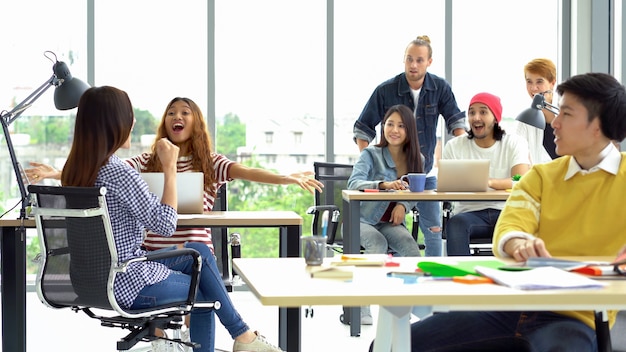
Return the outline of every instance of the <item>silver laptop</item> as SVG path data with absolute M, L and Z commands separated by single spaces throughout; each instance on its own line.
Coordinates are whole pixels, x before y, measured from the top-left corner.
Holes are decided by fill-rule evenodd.
M 437 191 L 446 192 L 483 192 L 488 190 L 489 171 L 490 161 L 488 160 L 449 159 L 440 159 L 438 163 L 438 172 Z
M 204 195 L 204 177 L 202 172 L 181 172 L 177 174 L 177 196 L 178 200 L 177 211 L 180 214 L 203 214 Z M 160 198 L 162 197 L 164 178 L 163 173 L 157 172 L 150 172 L 146 173 L 139 173 L 148 185 L 150 191 Z

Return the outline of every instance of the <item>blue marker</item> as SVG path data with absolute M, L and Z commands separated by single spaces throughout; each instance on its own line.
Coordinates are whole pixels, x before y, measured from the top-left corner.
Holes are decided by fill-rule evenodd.
M 322 235 L 323 237 L 327 237 L 328 220 L 329 214 L 328 210 L 324 210 L 323 214 L 322 215 Z

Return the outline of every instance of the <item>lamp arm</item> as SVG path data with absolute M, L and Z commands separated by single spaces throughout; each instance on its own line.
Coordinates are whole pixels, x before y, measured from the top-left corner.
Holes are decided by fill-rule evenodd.
M 560 111 L 560 109 L 556 106 L 551 104 L 546 101 L 544 101 L 544 106 L 542 107 L 555 115 L 558 115 Z
M 55 75 L 54 75 L 38 88 L 23 101 L 17 105 L 10 111 L 0 115 L 0 119 L 4 135 L 9 152 L 10 157 L 20 193 L 21 199 L 20 219 L 26 219 L 26 207 L 29 202 L 28 195 L 20 169 L 14 147 L 10 136 L 9 125 L 14 121 L 27 109 L 48 89 L 53 85 L 57 85 L 59 81 Z
M 25 99 L 14 107 L 12 110 L 2 116 L 2 120 L 6 121 L 7 127 L 22 114 L 22 112 L 29 108 L 36 100 L 52 86 L 58 85 L 59 80 L 54 73 L 50 79 L 49 79 L 39 87 Z

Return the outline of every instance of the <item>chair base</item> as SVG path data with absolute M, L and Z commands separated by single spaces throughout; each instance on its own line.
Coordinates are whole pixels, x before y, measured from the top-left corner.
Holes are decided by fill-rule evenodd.
M 140 342 L 150 342 L 159 339 L 164 339 L 194 348 L 200 347 L 199 344 L 191 342 L 184 342 L 179 340 L 160 337 L 156 336 L 156 330 L 179 329 L 182 327 L 184 314 L 167 314 L 151 317 L 146 317 L 142 319 L 132 318 L 128 318 L 120 316 L 101 316 L 94 313 L 88 308 L 82 308 L 74 307 L 75 311 L 81 310 L 90 317 L 101 321 L 101 326 L 120 328 L 132 331 L 117 342 L 117 351 L 127 351 Z

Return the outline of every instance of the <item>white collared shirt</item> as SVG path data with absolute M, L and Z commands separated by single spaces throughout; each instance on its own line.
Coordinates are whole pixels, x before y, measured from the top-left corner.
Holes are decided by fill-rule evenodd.
M 616 175 L 618 171 L 621 160 L 621 154 L 613 144 L 609 143 L 600 153 L 601 162 L 587 170 L 582 169 L 576 161 L 574 157 L 571 158 L 569 164 L 564 180 L 568 180 L 580 172 L 583 176 L 600 170 L 603 170 L 611 174 Z

